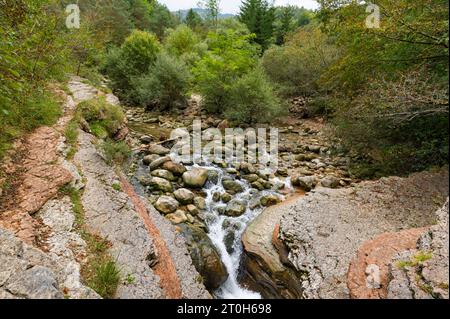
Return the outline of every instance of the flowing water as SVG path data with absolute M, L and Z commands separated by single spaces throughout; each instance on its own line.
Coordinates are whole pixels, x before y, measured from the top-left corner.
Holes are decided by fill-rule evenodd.
M 260 214 L 263 209 L 258 205 L 252 205 L 259 202 L 261 197 L 270 193 L 282 196 L 273 190 L 265 191 L 258 191 L 252 188 L 246 180 L 237 180 L 235 175 L 228 174 L 225 169 L 220 168 L 213 164 L 202 166 L 196 166 L 217 172 L 218 176 L 217 184 L 209 182 L 204 190 L 207 194 L 206 203 L 207 205 L 206 220 L 209 231 L 208 235 L 220 253 L 222 261 L 227 269 L 229 276 L 227 280 L 215 293 L 216 297 L 222 299 L 261 299 L 260 294 L 249 290 L 241 286 L 238 281 L 242 257 L 243 253 L 242 236 L 250 222 Z M 233 200 L 237 200 L 241 201 L 247 205 L 245 213 L 238 217 L 229 217 L 221 214 L 221 210 L 225 209 L 227 205 L 221 202 L 214 201 L 214 193 L 224 194 L 226 191 L 222 185 L 223 178 L 232 178 L 242 186 L 244 191 L 233 196 Z M 290 191 L 292 187 L 289 179 L 282 181 L 278 179 L 271 180 L 274 184 L 283 185 L 284 189 Z
M 261 294 L 248 290 L 239 283 L 240 268 L 243 255 L 242 235 L 245 231 L 247 226 L 264 210 L 258 205 L 262 196 L 269 194 L 276 194 L 277 196 L 284 197 L 274 189 L 283 189 L 283 193 L 292 192 L 293 189 L 289 178 L 284 181 L 277 178 L 271 180 L 272 183 L 277 186 L 272 190 L 259 191 L 252 188 L 250 184 L 244 179 L 237 179 L 236 176 L 227 172 L 227 168 L 222 168 L 212 162 L 208 162 L 201 165 L 187 166 L 188 170 L 197 167 L 204 168 L 217 173 L 218 180 L 213 182 L 208 182 L 203 191 L 206 193 L 206 203 L 205 222 L 208 228 L 208 235 L 220 254 L 222 261 L 228 272 L 229 276 L 227 280 L 214 294 L 216 298 L 225 299 L 261 299 Z M 238 217 L 229 217 L 222 214 L 227 205 L 220 201 L 216 202 L 213 195 L 217 193 L 222 194 L 226 192 L 222 184 L 223 178 L 232 179 L 241 185 L 244 191 L 233 196 L 233 200 L 237 200 L 246 205 L 246 210 L 244 214 Z M 146 190 L 138 181 L 136 177 L 148 174 L 148 167 L 144 165 L 140 160 L 132 181 L 133 185 L 138 193 L 145 194 Z M 231 164 L 228 168 L 232 168 Z

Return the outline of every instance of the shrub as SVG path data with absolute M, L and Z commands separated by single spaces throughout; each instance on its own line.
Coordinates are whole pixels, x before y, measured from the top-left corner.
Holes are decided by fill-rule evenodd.
M 120 106 L 110 104 L 102 97 L 86 101 L 79 104 L 77 114 L 78 121 L 84 120 L 88 123 L 91 130 L 96 136 L 100 138 L 113 137 L 123 125 L 125 120 L 125 116 Z
M 243 75 L 256 66 L 259 50 L 258 46 L 254 45 L 250 42 L 253 37 L 250 35 L 244 35 L 232 30 L 227 30 L 215 33 L 210 33 L 207 40 L 209 48 L 208 52 L 196 65 L 193 69 L 193 73 L 195 78 L 196 87 L 203 98 L 203 107 L 208 111 L 214 113 L 222 113 L 229 97 L 231 86 Z
M 131 151 L 129 146 L 124 142 L 116 142 L 108 139 L 101 144 L 101 148 L 105 156 L 106 162 L 111 165 L 116 164 L 120 165 L 124 163 L 131 155 Z
M 226 108 L 225 115 L 228 119 L 241 123 L 253 124 L 259 121 L 269 121 L 282 112 L 281 103 L 280 99 L 276 95 L 274 89 L 261 69 L 257 68 L 257 69 L 245 75 L 240 79 L 231 87 L 228 103 Z
M 160 53 L 150 73 L 133 80 L 133 85 L 136 99 L 141 106 L 148 106 L 155 103 L 163 109 L 168 109 L 181 106 L 186 104 L 186 97 L 190 76 L 185 64 L 178 59 L 170 56 L 166 53 Z
M 106 56 L 104 65 L 102 67 L 103 72 L 109 77 L 113 90 L 125 101 L 131 103 L 135 102 L 132 82 L 134 78 L 147 74 L 155 62 L 157 55 L 160 50 L 160 44 L 155 36 L 147 32 L 135 30 L 125 41 L 121 47 L 112 49 Z
M 310 95 L 320 89 L 318 82 L 323 74 L 328 68 L 338 57 L 338 50 L 330 41 L 326 35 L 321 32 L 318 28 L 305 27 L 293 35 L 283 47 L 275 46 L 266 51 L 262 59 L 262 66 L 272 81 L 278 84 L 283 95 L 288 96 Z

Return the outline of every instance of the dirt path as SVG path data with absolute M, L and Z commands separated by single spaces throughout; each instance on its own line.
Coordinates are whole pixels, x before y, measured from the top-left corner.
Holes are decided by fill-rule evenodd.
M 121 173 L 120 177 L 122 189 L 126 192 L 133 202 L 135 209 L 142 219 L 149 233 L 154 241 L 154 245 L 158 255 L 158 263 L 153 268 L 153 270 L 158 277 L 159 275 L 161 288 L 164 290 L 165 294 L 168 299 L 181 299 L 183 295 L 181 286 L 173 260 L 165 242 L 162 237 L 158 229 L 154 224 L 145 206 L 139 197 L 135 192 L 133 188 L 126 178 Z

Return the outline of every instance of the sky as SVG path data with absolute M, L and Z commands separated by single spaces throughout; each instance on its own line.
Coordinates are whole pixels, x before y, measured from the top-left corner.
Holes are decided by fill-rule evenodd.
M 187 9 L 195 7 L 198 7 L 199 0 L 158 0 L 158 2 L 164 4 L 172 11 L 176 11 L 182 9 Z M 317 8 L 319 6 L 315 0 L 275 0 L 275 5 L 296 5 L 300 7 L 302 6 L 306 8 L 313 9 Z M 234 14 L 239 12 L 239 8 L 242 0 L 221 0 L 221 13 L 232 13 Z

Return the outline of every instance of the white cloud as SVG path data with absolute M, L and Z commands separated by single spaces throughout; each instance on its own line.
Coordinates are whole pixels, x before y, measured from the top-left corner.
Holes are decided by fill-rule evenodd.
M 159 2 L 168 6 L 171 11 L 176 11 L 182 9 L 187 9 L 198 6 L 198 0 L 159 0 Z M 318 8 L 318 3 L 314 0 L 275 0 L 275 5 L 288 5 L 286 4 L 296 5 L 300 7 L 302 6 L 306 8 L 313 9 Z M 241 0 L 221 0 L 221 9 L 223 13 L 235 13 L 239 12 L 239 8 L 241 4 Z

